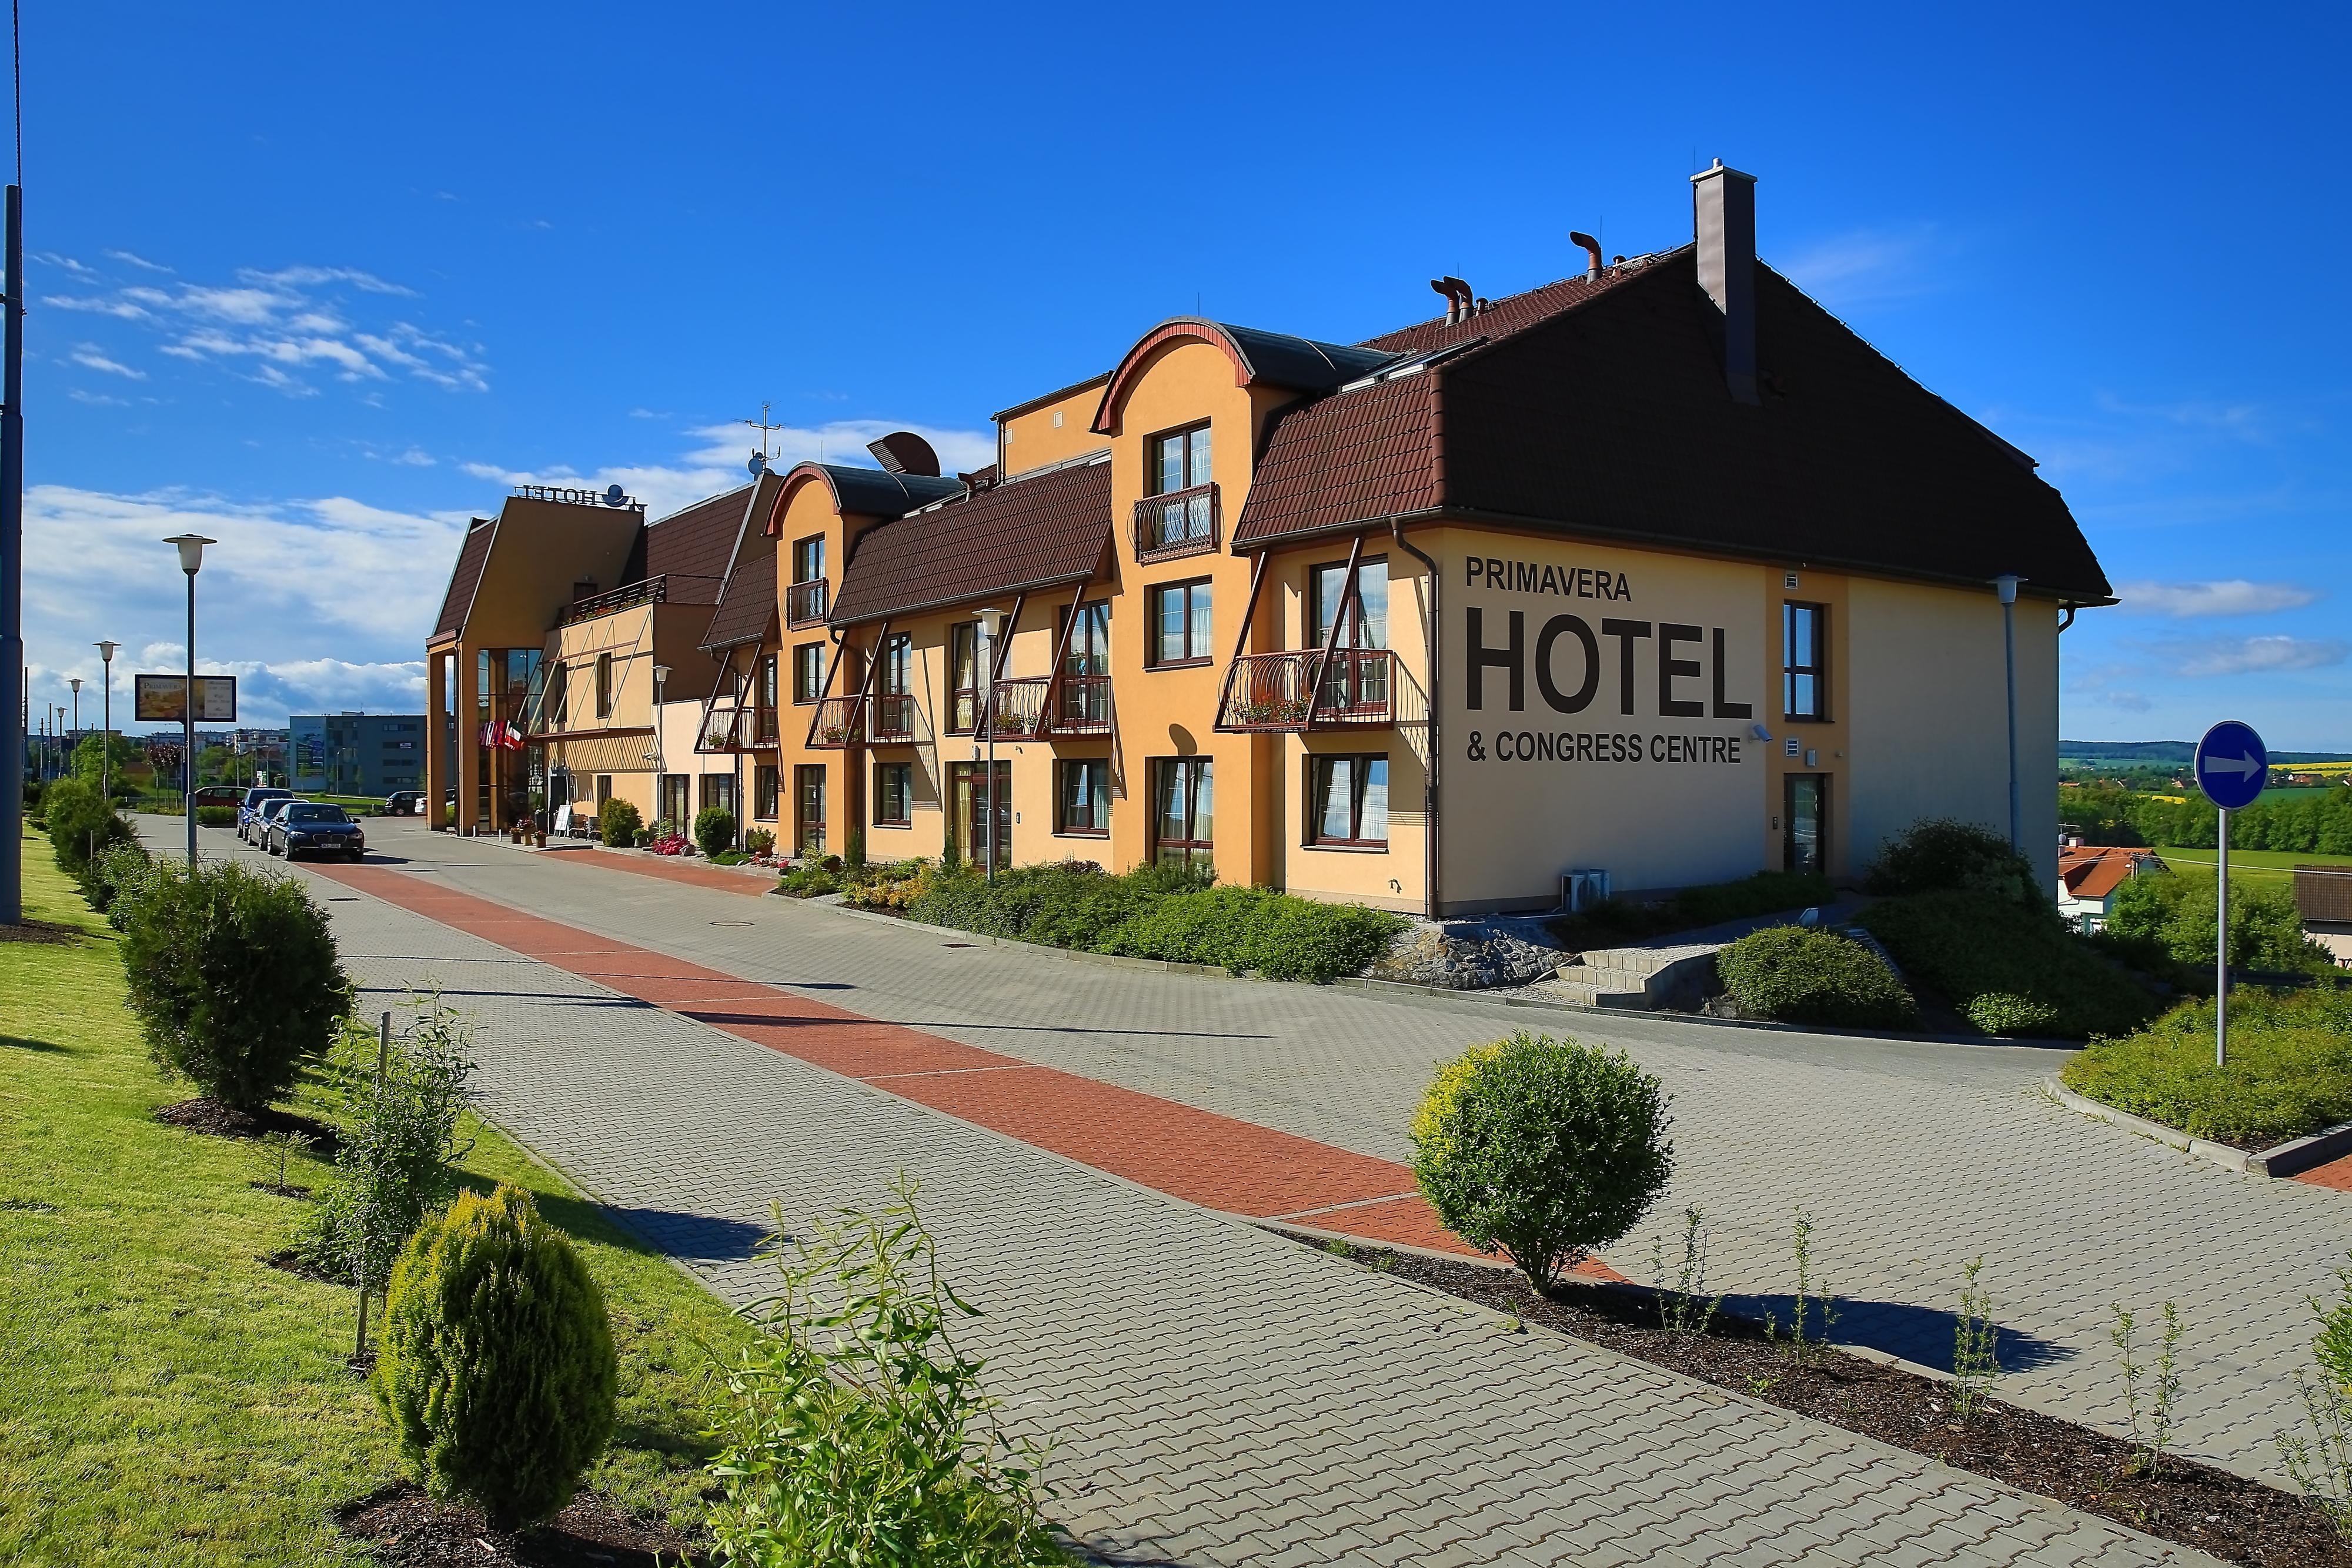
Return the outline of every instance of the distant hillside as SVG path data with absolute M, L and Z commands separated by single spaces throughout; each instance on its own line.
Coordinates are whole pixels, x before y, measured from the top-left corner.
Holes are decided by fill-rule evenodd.
M 2108 742 L 2060 740 L 2059 758 L 2063 760 L 2187 765 L 2193 759 L 2196 743 L 2189 741 Z M 2275 766 L 2324 762 L 2352 761 L 2352 752 L 2272 752 L 2268 759 Z

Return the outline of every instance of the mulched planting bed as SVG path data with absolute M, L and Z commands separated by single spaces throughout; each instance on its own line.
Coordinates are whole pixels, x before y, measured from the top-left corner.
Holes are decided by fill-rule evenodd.
M 260 1257 L 258 1260 L 269 1267 L 312 1281 L 334 1285 L 348 1285 L 350 1281 L 337 1278 L 320 1270 L 299 1250 L 288 1249 Z
M 272 1107 L 257 1113 L 236 1109 L 209 1097 L 200 1097 L 159 1107 L 153 1113 L 157 1122 L 208 1135 L 235 1138 L 252 1138 L 277 1132 L 299 1134 L 310 1140 L 310 1153 L 331 1160 L 337 1145 L 337 1129 L 331 1124 Z
M 306 1198 L 310 1197 L 313 1189 L 307 1186 L 253 1180 L 248 1182 L 248 1186 L 277 1196 L 293 1198 Z
M 2245 1478 L 2169 1456 L 2157 1476 L 2133 1475 L 2133 1447 L 2093 1429 L 1994 1400 L 1984 1400 L 1964 1427 L 1952 1421 L 1950 1384 L 1832 1350 L 1801 1367 L 1755 1322 L 1718 1312 L 1704 1335 L 1677 1335 L 1663 1331 L 1652 1294 L 1642 1289 L 1567 1282 L 1551 1297 L 1539 1296 L 1517 1271 L 1351 1244 L 1343 1254 L 1366 1267 L 1508 1313 L 1616 1352 L 1882 1441 L 2251 1568 L 2352 1568 L 2352 1549 L 2316 1504 Z M 1335 1251 L 1325 1239 L 1282 1231 L 1303 1243 Z
M 43 944 L 68 944 L 80 940 L 85 934 L 75 926 L 27 917 L 14 925 L 0 925 L 0 942 Z
M 404 1481 L 340 1510 L 336 1520 L 345 1534 L 370 1542 L 375 1558 L 388 1568 L 644 1568 L 704 1562 L 698 1544 L 662 1521 L 626 1514 L 600 1494 L 584 1491 L 548 1523 L 509 1534 L 492 1531 L 481 1513 L 464 1506 L 437 1502 Z

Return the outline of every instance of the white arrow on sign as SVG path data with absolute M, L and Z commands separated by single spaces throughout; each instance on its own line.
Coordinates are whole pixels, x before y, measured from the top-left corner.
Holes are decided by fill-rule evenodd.
M 2231 758 L 2209 755 L 2203 761 L 2203 769 L 2209 773 L 2231 773 L 2244 778 L 2262 770 L 2261 766 L 2250 755 Z

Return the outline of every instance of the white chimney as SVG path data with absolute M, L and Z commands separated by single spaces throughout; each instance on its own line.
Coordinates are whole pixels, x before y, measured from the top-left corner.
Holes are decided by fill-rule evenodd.
M 1698 281 L 1722 316 L 1725 372 L 1729 392 L 1738 402 L 1758 404 L 1755 338 L 1755 177 L 1724 166 L 1719 158 L 1709 170 L 1693 177 Z

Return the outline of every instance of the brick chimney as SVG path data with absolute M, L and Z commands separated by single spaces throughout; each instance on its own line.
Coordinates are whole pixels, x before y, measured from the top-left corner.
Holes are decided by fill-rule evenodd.
M 1718 158 L 1711 169 L 1692 177 L 1698 282 L 1722 316 L 1725 377 L 1734 401 L 1752 405 L 1758 403 L 1755 335 L 1755 177 L 1726 167 Z

